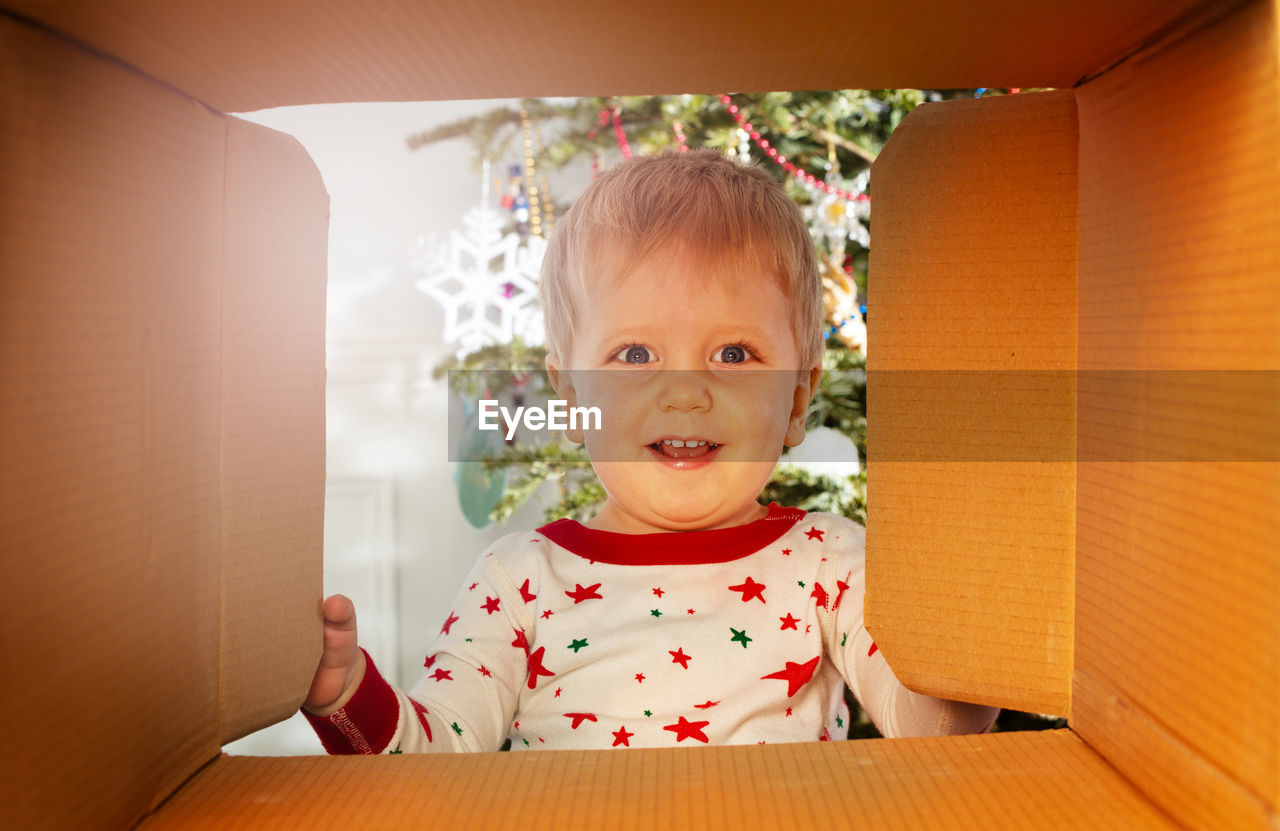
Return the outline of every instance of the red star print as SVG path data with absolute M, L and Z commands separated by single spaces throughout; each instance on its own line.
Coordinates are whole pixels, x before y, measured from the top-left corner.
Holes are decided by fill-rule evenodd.
M 623 746 L 629 747 L 629 738 L 635 735 L 634 733 L 626 730 L 625 726 L 620 726 L 619 730 L 612 733 L 614 740 L 612 747 Z
M 555 691 L 554 696 L 555 697 L 560 697 L 562 690 L 563 689 L 558 687 Z
M 828 594 L 824 588 L 820 583 L 815 582 L 813 591 L 810 596 L 816 599 L 817 606 L 826 609 L 828 602 Z
M 645 680 L 645 676 L 641 673 L 637 673 L 634 677 L 637 682 L 641 683 Z
M 536 688 L 537 679 L 541 676 L 553 677 L 555 673 L 551 672 L 543 666 L 542 661 L 545 651 L 545 647 L 539 647 L 537 650 L 529 654 L 527 659 L 528 673 L 528 688 L 532 690 Z
M 799 619 L 794 617 L 789 612 L 786 616 L 778 619 L 781 621 L 780 631 L 788 629 L 797 630 L 797 626 Z
M 763 676 L 761 680 L 770 679 L 786 680 L 788 684 L 787 698 L 792 697 L 811 679 L 819 663 L 821 656 L 820 655 L 803 664 L 787 661 L 783 670 Z
M 660 587 L 652 588 L 652 592 L 655 596 L 662 597 L 664 592 Z
M 831 741 L 832 739 L 828 728 L 824 726 L 823 730 L 823 734 L 820 736 L 819 741 Z
M 413 699 L 409 699 L 412 706 L 425 733 L 429 743 L 433 742 L 432 732 L 426 717 L 428 712 L 425 706 Z
M 807 624 L 805 630 L 805 635 L 809 634 L 811 629 L 811 625 Z
M 438 682 L 444 680 L 452 680 L 451 671 L 440 668 L 435 670 L 432 676 L 434 680 Z
M 709 725 L 709 721 L 690 722 L 681 716 L 676 724 L 664 726 L 664 730 L 670 731 L 676 734 L 676 741 L 680 742 L 687 738 L 693 738 L 706 744 L 710 741 L 702 729 Z
M 669 651 L 669 653 L 673 658 L 673 663 L 679 663 L 684 669 L 688 669 L 688 661 L 691 660 L 691 656 L 685 655 L 681 646 L 677 651 Z
M 762 603 L 766 601 L 763 596 L 763 592 L 766 587 L 764 584 L 758 583 L 748 576 L 744 583 L 734 586 L 728 588 L 733 591 L 737 591 L 742 593 L 742 600 L 744 603 L 753 598 L 758 598 Z
M 479 673 L 486 677 L 492 677 L 492 673 L 485 666 L 481 665 L 478 669 Z
M 812 526 L 809 530 L 805 532 L 807 538 L 812 539 L 816 539 L 823 542 L 823 537 L 824 531 L 819 530 Z
M 868 657 L 871 657 L 878 649 L 877 645 L 873 642 L 867 653 Z
M 790 718 L 793 714 L 793 710 L 790 706 L 786 709 L 785 716 Z
M 553 610 L 545 610 L 541 615 L 543 619 L 549 619 L 553 614 Z
M 837 580 L 837 586 L 838 592 L 835 600 L 832 606 L 832 610 L 839 608 L 843 595 L 849 587 L 849 584 L 843 580 Z
M 721 702 L 718 700 L 714 701 L 708 700 L 702 704 L 698 704 L 694 705 L 695 708 L 700 709 L 708 709 L 717 705 Z
M 477 589 L 478 583 L 478 582 L 474 582 L 468 587 L 468 591 L 474 591 L 476 587 Z
M 519 588 L 522 598 L 526 604 L 536 599 L 537 595 L 530 592 L 530 579 L 526 578 L 523 583 Z
M 571 729 L 575 730 L 585 721 L 598 722 L 596 715 L 591 713 L 565 713 L 564 715 L 572 720 Z
M 515 638 L 511 644 L 512 647 L 523 649 L 527 654 L 529 650 L 527 639 L 524 631 L 513 629 L 515 633 Z
M 500 608 L 500 603 L 499 598 L 486 597 L 486 601 L 481 607 L 486 610 L 489 615 L 491 615 Z
M 782 549 L 781 553 L 785 556 L 789 556 L 792 552 L 792 550 L 788 548 Z
M 575 605 L 588 599 L 602 599 L 602 596 L 596 590 L 600 588 L 601 583 L 597 583 L 585 588 L 580 584 L 575 584 L 575 591 L 570 591 L 566 590 L 565 594 L 574 599 Z
M 691 608 L 687 610 L 687 613 L 691 615 L 694 614 L 695 614 L 695 610 Z
M 436 655 L 428 655 L 424 662 L 424 668 L 431 668 L 434 664 L 436 659 Z
M 457 616 L 451 611 L 441 630 L 442 634 L 448 635 L 450 632 L 451 626 L 459 620 L 459 617 Z

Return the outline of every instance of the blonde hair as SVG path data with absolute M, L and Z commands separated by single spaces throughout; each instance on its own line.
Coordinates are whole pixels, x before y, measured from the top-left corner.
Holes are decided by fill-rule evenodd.
M 716 150 L 697 150 L 685 153 L 670 151 L 620 162 L 596 179 L 558 222 L 542 263 L 539 290 L 549 353 L 567 361 L 577 322 L 576 313 L 602 246 L 618 247 L 625 266 L 618 279 L 658 248 L 674 242 L 684 253 L 711 267 L 696 273 L 714 273 L 729 265 L 735 274 L 753 268 L 773 275 L 791 302 L 793 333 L 803 369 L 820 366 L 823 347 L 822 288 L 813 241 L 797 206 L 769 174 L 755 165 L 740 164 Z

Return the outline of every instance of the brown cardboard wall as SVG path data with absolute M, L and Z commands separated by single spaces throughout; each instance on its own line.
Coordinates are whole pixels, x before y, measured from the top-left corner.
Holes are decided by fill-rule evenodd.
M 867 626 L 901 681 L 919 692 L 1030 711 L 1068 713 L 1073 621 L 1075 284 L 1076 120 L 1073 92 L 1063 91 L 919 107 L 897 130 L 874 167 L 872 279 L 869 284 L 868 467 L 868 559 Z
M 1218 22 L 1143 54 L 1078 90 L 1080 121 L 1080 363 L 1083 370 L 1144 370 L 1131 395 L 1117 402 L 1081 391 L 1079 431 L 1082 449 L 1107 449 L 1107 460 L 1083 461 L 1079 467 L 1077 617 L 1073 728 L 1172 815 L 1195 827 L 1274 827 L 1280 781 L 1280 604 L 1280 472 L 1274 445 L 1259 444 L 1253 424 L 1274 419 L 1280 395 L 1273 377 L 1280 364 L 1280 116 L 1274 6 L 1259 1 Z M 1272 392 L 1261 397 L 1228 384 L 1186 395 L 1196 377 L 1178 370 L 1255 370 Z
M 618 95 L 766 90 L 903 87 L 944 88 L 1017 85 L 1067 87 L 1140 45 L 1144 37 L 1201 4 L 1201 0 L 1040 0 L 1031 14 L 1022 0 L 984 0 L 980 3 L 887 3 L 864 0 L 810 0 L 802 15 L 768 0 L 650 0 L 639 15 L 631 6 L 570 0 L 473 2 L 469 0 L 382 0 L 375 4 L 353 0 L 313 0 L 305 5 L 259 0 L 223 0 L 217 3 L 175 3 L 168 0 L 0 0 L 0 6 L 31 16 L 108 53 L 122 56 L 141 70 L 226 112 L 323 102 L 573 95 Z
M 145 831 L 168 829 L 301 829 L 404 828 L 650 831 L 772 831 L 807 828 L 912 831 L 971 828 L 986 831 L 1075 831 L 1081 828 L 1173 831 L 1176 827 L 1070 730 L 1044 732 L 778 745 L 585 751 L 280 758 L 221 757 L 140 827 Z
M 4 705 L 8 714 L 0 792 L 5 827 L 127 827 L 217 754 L 221 742 L 289 715 L 303 694 L 317 659 L 323 489 L 323 357 L 326 200 L 314 166 L 292 138 L 223 116 L 117 63 L 0 16 L 0 437 L 0 529 L 5 569 Z
M 224 120 L 193 101 L 48 35 L 0 17 L 3 121 L 0 132 L 0 430 L 4 446 L 0 477 L 6 594 L 4 795 L 8 827 L 126 827 L 217 750 L 218 660 L 220 326 Z

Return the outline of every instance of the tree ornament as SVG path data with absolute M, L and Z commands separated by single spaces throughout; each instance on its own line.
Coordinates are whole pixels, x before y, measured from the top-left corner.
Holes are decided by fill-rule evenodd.
M 832 263 L 832 257 L 823 257 L 820 261 L 823 286 L 823 299 L 825 316 L 828 323 L 825 336 L 828 340 L 834 337 L 847 347 L 867 354 L 867 332 L 857 294 L 857 287 L 852 275 Z
M 483 462 L 475 460 L 500 452 L 505 444 L 499 431 L 479 431 L 475 407 L 470 400 L 464 399 L 464 425 L 457 449 L 458 458 L 463 460 L 455 466 L 453 477 L 460 507 L 464 516 L 474 528 L 483 529 L 491 523 L 490 514 L 504 495 L 506 482 L 506 470 L 501 468 L 487 469 Z
M 488 166 L 486 162 L 484 176 L 486 184 L 481 202 L 462 215 L 463 232 L 451 231 L 448 245 L 413 263 L 426 274 L 414 285 L 441 304 L 445 313 L 443 340 L 456 345 L 459 358 L 484 346 L 508 342 L 517 335 L 527 344 L 540 344 L 543 339 L 542 320 L 537 304 L 537 282 L 546 243 L 543 239 L 532 235 L 522 243 L 518 233 L 502 234 L 504 216 L 490 204 L 488 186 Z

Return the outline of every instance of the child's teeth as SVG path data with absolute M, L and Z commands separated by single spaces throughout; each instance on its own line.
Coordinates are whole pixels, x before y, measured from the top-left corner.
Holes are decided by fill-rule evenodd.
M 703 446 L 707 444 L 707 442 L 705 441 L 698 441 L 696 446 Z
M 671 440 L 670 443 L 673 447 L 679 448 L 683 448 L 685 446 L 685 442 L 682 440 Z

